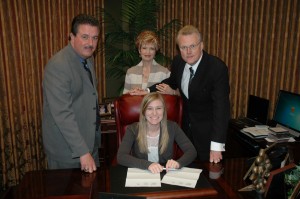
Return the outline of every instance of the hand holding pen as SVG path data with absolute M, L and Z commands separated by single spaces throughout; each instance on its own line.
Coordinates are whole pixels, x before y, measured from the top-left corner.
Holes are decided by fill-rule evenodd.
M 180 167 L 179 163 L 176 161 L 172 159 L 170 160 L 168 160 L 165 167 L 164 167 L 158 163 L 155 162 L 151 164 L 148 168 L 151 172 L 152 173 L 159 173 L 163 171 L 164 170 L 166 170 L 166 172 L 173 170 L 179 169 Z
M 171 159 L 169 160 L 168 160 L 166 165 L 164 169 L 164 170 L 168 171 L 167 172 L 175 169 L 179 169 L 180 167 L 179 163 L 176 161 L 172 159 Z

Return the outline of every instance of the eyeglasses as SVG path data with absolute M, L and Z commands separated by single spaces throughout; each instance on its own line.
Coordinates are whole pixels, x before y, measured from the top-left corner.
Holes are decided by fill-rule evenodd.
M 90 39 L 91 37 L 93 41 L 98 41 L 98 36 L 94 36 L 92 37 L 88 35 L 84 34 L 79 36 L 81 37 L 81 39 L 86 41 Z
M 193 44 L 189 46 L 181 46 L 179 47 L 181 51 L 184 51 L 188 49 L 190 50 L 194 50 L 201 42 L 200 40 L 197 44 Z

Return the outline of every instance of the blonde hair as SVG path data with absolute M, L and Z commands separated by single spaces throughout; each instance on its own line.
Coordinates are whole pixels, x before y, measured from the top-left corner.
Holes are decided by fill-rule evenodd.
M 202 41 L 202 37 L 201 34 L 197 28 L 191 25 L 187 25 L 185 26 L 179 30 L 178 34 L 177 32 L 176 42 L 178 45 L 178 40 L 180 36 L 185 35 L 197 34 L 199 38 L 199 41 Z
M 148 94 L 144 97 L 140 108 L 139 127 L 137 139 L 137 142 L 141 153 L 149 153 L 147 142 L 147 118 L 146 120 L 145 114 L 146 110 L 150 103 L 156 100 L 158 100 L 162 102 L 163 106 L 163 117 L 160 123 L 160 135 L 159 150 L 161 155 L 167 148 L 169 139 L 169 137 L 167 125 L 167 114 L 166 107 L 164 99 L 162 95 L 156 92 L 153 92 Z
M 141 46 L 144 44 L 154 44 L 156 52 L 157 51 L 158 51 L 160 47 L 159 43 L 159 39 L 158 37 L 153 31 L 145 30 L 140 33 L 136 39 L 136 40 L 135 44 L 137 49 L 140 50 Z

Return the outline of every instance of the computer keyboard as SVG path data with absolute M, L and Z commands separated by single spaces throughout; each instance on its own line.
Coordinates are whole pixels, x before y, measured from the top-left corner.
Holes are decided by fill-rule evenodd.
M 256 125 L 260 125 L 261 123 L 254 121 L 248 118 L 239 118 L 238 120 L 245 124 L 246 126 L 251 127 L 255 126 Z
M 246 127 L 245 124 L 237 119 L 231 119 L 230 122 L 231 126 L 232 124 L 233 126 L 239 128 L 237 129 L 242 129 Z

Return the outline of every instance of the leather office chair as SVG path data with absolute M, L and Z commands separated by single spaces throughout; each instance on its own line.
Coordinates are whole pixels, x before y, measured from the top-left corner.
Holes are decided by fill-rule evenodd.
M 135 96 L 127 94 L 121 96 L 114 101 L 115 116 L 117 129 L 117 146 L 118 148 L 126 131 L 126 127 L 131 124 L 139 121 L 140 107 L 142 101 L 144 96 Z M 182 100 L 180 96 L 170 95 L 163 95 L 165 101 L 167 112 L 167 119 L 176 122 L 181 128 L 182 118 Z M 176 144 L 174 146 L 174 159 L 183 153 Z

